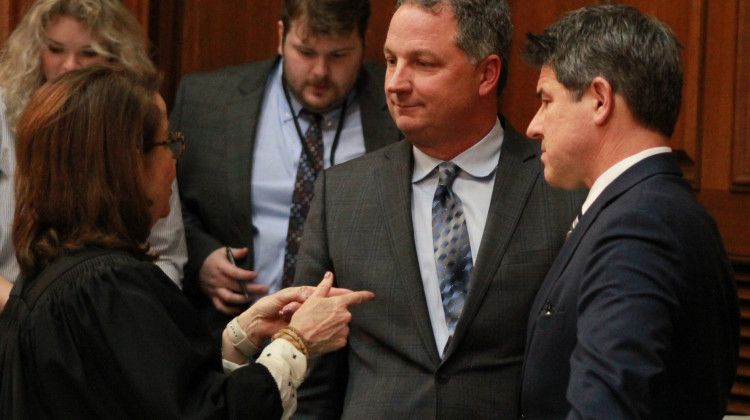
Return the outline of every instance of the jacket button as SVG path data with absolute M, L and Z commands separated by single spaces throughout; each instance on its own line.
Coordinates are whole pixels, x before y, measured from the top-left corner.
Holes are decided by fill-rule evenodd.
M 450 375 L 445 373 L 439 373 L 437 379 L 440 384 L 444 384 L 448 383 L 450 379 Z

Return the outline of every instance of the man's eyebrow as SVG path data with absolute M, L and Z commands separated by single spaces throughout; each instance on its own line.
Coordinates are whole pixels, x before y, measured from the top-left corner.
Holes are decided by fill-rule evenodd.
M 404 57 L 409 58 L 419 57 L 430 58 L 438 57 L 434 52 L 428 49 L 421 48 L 405 51 L 404 52 Z M 384 54 L 395 54 L 386 46 L 384 46 Z
M 536 97 L 537 99 L 541 99 L 543 94 L 545 93 L 543 88 L 539 88 L 536 93 Z

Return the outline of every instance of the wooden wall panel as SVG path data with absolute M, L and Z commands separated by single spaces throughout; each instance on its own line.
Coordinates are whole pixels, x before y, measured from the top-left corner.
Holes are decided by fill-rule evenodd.
M 220 2 L 208 2 L 201 0 L 167 0 L 152 3 L 151 12 L 152 18 L 160 21 L 172 30 L 151 25 L 152 40 L 158 48 L 158 65 L 165 71 L 164 95 L 168 105 L 172 103 L 174 92 L 181 77 L 189 72 L 214 70 L 220 67 L 272 58 L 276 53 L 279 42 L 277 24 L 280 18 L 282 0 L 227 0 Z M 377 0 L 377 6 L 373 7 L 369 30 L 366 36 L 366 60 L 384 63 L 382 49 L 391 15 L 397 0 Z
M 684 170 L 696 189 L 700 200 L 716 219 L 736 271 L 743 309 L 741 365 L 730 403 L 730 412 L 738 414 L 750 414 L 750 221 L 750 136 L 750 0 L 694 0 L 657 2 L 649 0 L 614 0 L 634 5 L 668 23 L 684 45 L 685 78 L 683 109 L 672 143 L 679 156 Z M 276 28 L 282 0 L 122 0 L 147 30 L 154 48 L 154 59 L 164 75 L 163 94 L 169 106 L 180 78 L 186 73 L 267 58 L 274 56 L 278 42 Z M 538 73 L 521 61 L 520 50 L 527 32 L 539 32 L 554 21 L 561 13 L 591 4 L 604 3 L 611 0 L 507 0 L 513 12 L 515 29 L 514 45 L 508 66 L 510 70 L 509 82 L 501 101 L 501 110 L 522 133 L 537 110 L 538 102 L 534 95 Z M 370 29 L 366 38 L 366 59 L 383 64 L 382 47 L 396 0 L 371 0 L 373 8 Z M 0 0 L 0 43 L 4 43 L 32 0 Z
M 705 13 L 706 5 L 705 0 L 690 0 L 686 2 L 654 2 L 650 0 L 631 0 L 623 2 L 634 6 L 645 12 L 653 15 L 669 24 L 675 32 L 678 38 L 686 47 L 683 53 L 685 72 L 685 81 L 683 89 L 683 107 L 670 145 L 679 156 L 685 176 L 695 185 L 700 161 L 699 135 L 700 131 L 699 119 L 702 65 L 704 57 Z M 556 20 L 562 13 L 588 5 L 606 3 L 605 1 L 585 0 L 549 0 L 530 3 L 523 0 L 507 0 L 513 12 L 513 20 L 515 28 L 513 49 L 509 65 L 510 71 L 509 83 L 501 100 L 501 109 L 517 129 L 524 131 L 538 108 L 538 102 L 534 97 L 538 73 L 523 62 L 520 51 L 526 40 L 526 32 L 538 33 Z
M 538 33 L 551 24 L 564 12 L 592 4 L 592 0 L 549 0 L 530 2 L 526 0 L 507 0 L 512 12 L 512 21 L 514 25 L 514 38 L 509 62 L 507 65 L 509 73 L 508 84 L 501 97 L 500 110 L 517 130 L 524 134 L 529 123 L 537 111 L 540 104 L 535 95 L 539 73 L 523 61 L 521 54 L 521 48 L 526 43 L 526 33 Z
M 733 138 L 732 185 L 735 191 L 750 192 L 750 1 L 741 1 L 739 5 L 737 33 L 738 37 L 737 58 L 735 109 L 735 130 Z
M 123 4 L 134 14 L 143 27 L 146 32 L 148 30 L 149 24 L 150 4 L 150 0 L 122 0 Z
M 32 2 L 32 0 L 2 0 L 0 3 L 0 45 L 3 45 L 23 16 L 27 8 Z
M 737 376 L 732 391 L 732 395 L 728 403 L 728 412 L 736 414 L 750 414 L 750 261 L 746 263 L 739 263 L 735 264 L 736 276 L 741 308 L 741 312 L 742 322 L 740 326 L 740 364 L 737 371 Z
M 182 30 L 182 74 L 203 70 L 210 70 L 226 65 L 237 64 L 269 58 L 276 53 L 279 42 L 277 28 L 282 4 L 282 0 L 258 0 L 250 2 L 243 0 L 227 0 L 220 2 L 207 2 L 200 0 L 185 0 L 183 25 Z M 382 47 L 387 31 L 389 21 L 396 0 L 377 0 L 377 5 L 373 8 L 369 31 L 366 37 L 366 58 L 371 61 L 383 63 Z
M 700 83 L 703 63 L 705 55 L 703 42 L 705 35 L 705 22 L 706 5 L 705 0 L 692 0 L 681 2 L 657 2 L 650 0 L 630 0 L 625 2 L 630 4 L 651 15 L 655 16 L 669 25 L 685 48 L 682 52 L 684 71 L 684 80 L 682 109 L 670 145 L 681 160 L 681 165 L 687 179 L 698 187 L 698 174 L 700 159 L 699 153 L 700 119 L 699 110 L 701 91 Z

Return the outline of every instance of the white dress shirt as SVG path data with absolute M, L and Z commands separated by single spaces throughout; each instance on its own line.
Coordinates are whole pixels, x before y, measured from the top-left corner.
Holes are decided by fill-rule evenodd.
M 432 204 L 439 177 L 435 168 L 443 161 L 432 157 L 413 146 L 414 168 L 412 179 L 412 216 L 415 234 L 415 245 L 428 309 L 438 351 L 442 355 L 450 336 L 447 326 L 438 282 L 432 235 Z M 454 193 L 461 199 L 466 221 L 473 262 L 476 261 L 489 209 L 499 157 L 504 135 L 504 131 L 498 119 L 493 128 L 481 141 L 451 160 L 461 168 L 452 186 Z
M 585 213 L 606 187 L 612 183 L 617 178 L 628 169 L 637 163 L 651 156 L 662 153 L 670 153 L 673 151 L 668 147 L 654 147 L 642 151 L 636 154 L 630 156 L 624 159 L 612 166 L 600 175 L 596 180 L 589 191 L 587 197 L 582 206 L 581 216 Z

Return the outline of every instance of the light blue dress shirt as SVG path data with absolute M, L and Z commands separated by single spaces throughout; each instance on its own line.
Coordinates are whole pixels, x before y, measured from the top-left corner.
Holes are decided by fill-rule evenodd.
M 280 289 L 292 196 L 300 155 L 302 151 L 301 140 L 295 128 L 292 113 L 283 91 L 281 80 L 281 61 L 269 76 L 262 103 L 254 151 L 251 191 L 252 199 L 252 220 L 254 228 L 254 251 L 255 271 L 259 274 L 256 283 L 267 285 L 271 294 Z M 348 97 L 344 123 L 335 153 L 335 163 L 340 163 L 365 154 L 365 148 L 359 104 L 354 90 Z M 340 107 L 323 115 L 322 129 L 324 148 L 324 168 L 331 167 L 331 151 L 341 115 Z M 297 115 L 302 134 L 307 131 L 310 121 L 299 116 L 302 107 L 290 92 L 293 108 Z
M 415 234 L 415 243 L 425 296 L 438 351 L 442 356 L 450 335 L 446 323 L 438 281 L 432 235 L 432 204 L 439 177 L 435 168 L 443 161 L 432 157 L 413 146 L 414 168 L 412 179 L 412 216 Z M 475 263 L 487 219 L 504 132 L 498 119 L 491 131 L 479 142 L 451 160 L 461 168 L 452 186 L 454 193 L 461 199 L 465 215 L 473 261 Z M 471 292 L 471 279 L 469 288 Z

